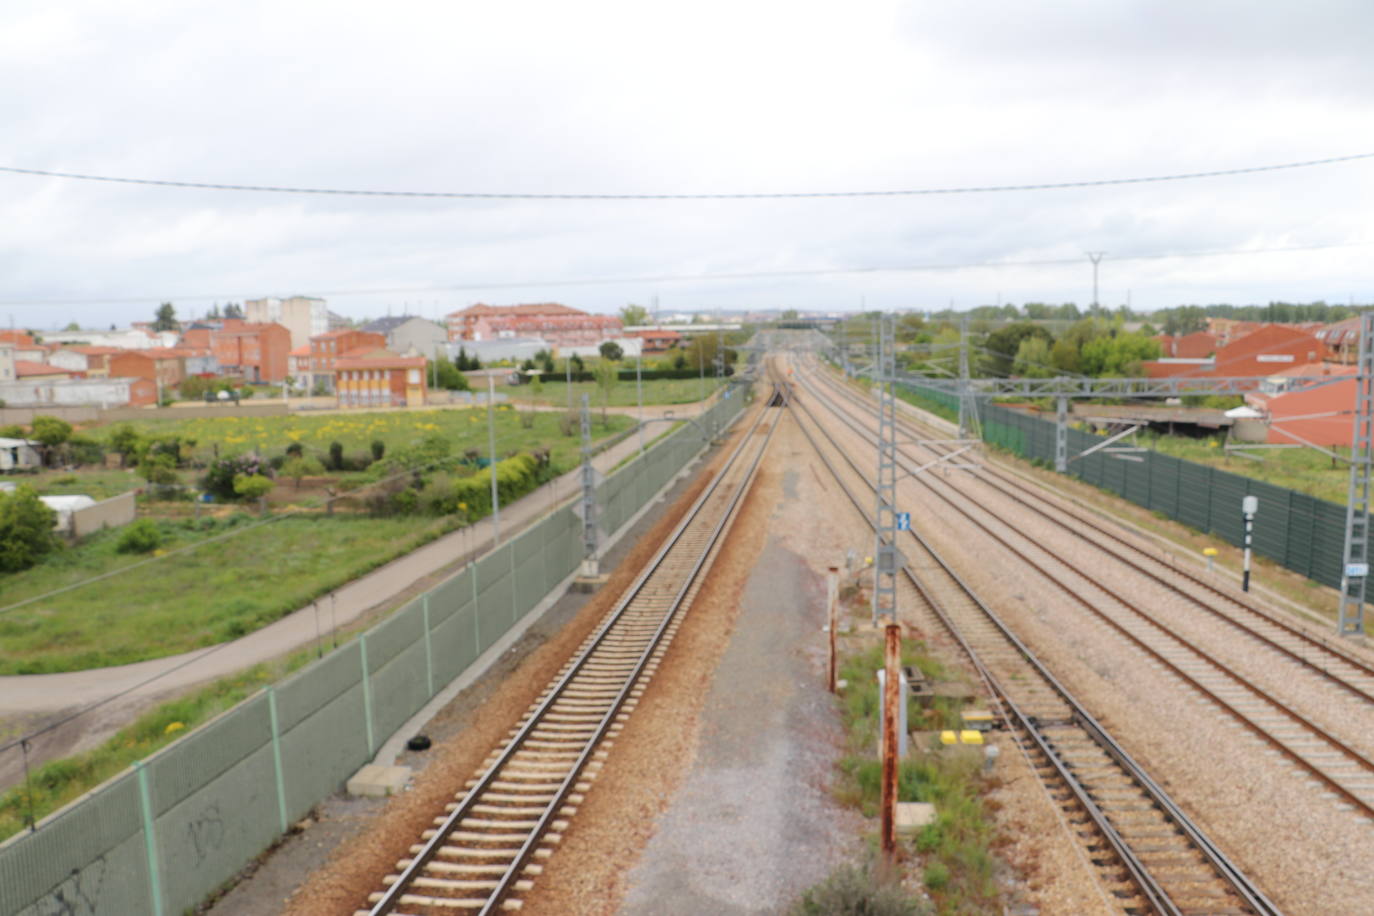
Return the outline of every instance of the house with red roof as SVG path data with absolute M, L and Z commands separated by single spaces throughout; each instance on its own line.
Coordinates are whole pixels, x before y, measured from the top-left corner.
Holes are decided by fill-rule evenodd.
M 369 352 L 386 348 L 386 339 L 383 334 L 352 329 L 340 329 L 311 336 L 310 341 L 308 390 L 320 383 L 333 392 L 335 362 L 344 355 L 360 349 Z
M 1210 359 L 1186 358 L 1168 358 L 1145 362 L 1143 366 L 1147 377 L 1265 377 L 1296 366 L 1321 363 L 1331 356 L 1328 348 L 1309 332 L 1285 324 L 1267 324 L 1229 343 L 1223 344 Z
M 1356 396 L 1356 367 L 1330 363 L 1300 365 L 1281 370 L 1266 378 L 1257 391 L 1246 395 L 1246 403 L 1265 414 L 1269 424 L 1267 442 L 1275 444 L 1293 444 L 1349 447 L 1353 441 L 1353 425 Z M 1291 379 L 1312 376 L 1336 378 L 1341 380 L 1317 388 L 1292 390 Z
M 622 323 L 619 317 L 593 314 L 556 303 L 527 304 L 507 306 L 496 306 L 481 303 L 445 316 L 450 341 L 486 341 L 504 338 L 541 338 L 554 347 L 594 346 L 605 340 L 620 336 Z

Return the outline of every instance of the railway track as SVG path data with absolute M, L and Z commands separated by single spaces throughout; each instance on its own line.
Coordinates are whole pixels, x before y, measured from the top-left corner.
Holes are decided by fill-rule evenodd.
M 1194 644 L 1155 611 L 1102 583 L 1081 564 L 1062 561 L 1048 546 L 1009 524 L 974 494 L 945 480 L 938 486 L 918 474 L 917 483 L 1060 590 L 1070 600 L 1143 651 L 1284 757 L 1325 791 L 1364 816 L 1374 818 L 1374 759 L 1328 728 L 1255 683 L 1246 674 Z M 1268 663 L 1339 688 L 1360 705 L 1374 702 L 1367 690 L 1370 673 L 1360 660 L 1305 635 L 1299 627 L 1279 627 L 1270 615 L 1260 613 L 1240 601 L 1233 604 L 1252 613 L 1231 615 L 1138 561 L 1130 564 L 1137 572 L 1183 596 L 1251 644 L 1246 649 L 1268 656 Z M 1075 537 L 1117 560 L 1122 557 L 1074 528 L 1078 521 L 1058 517 L 1057 507 L 1040 508 L 1019 495 L 1016 500 Z M 859 423 L 808 383 L 807 390 L 856 433 L 876 439 L 871 427 Z M 899 446 L 898 462 L 909 470 L 925 461 Z M 960 501 L 949 497 L 949 489 L 966 497 Z
M 1112 899 L 1125 914 L 1276 914 L 1278 910 L 1207 838 L 1149 776 L 917 532 L 908 530 L 900 546 L 909 554 L 904 576 L 934 625 L 943 626 L 960 645 L 988 687 L 1053 798 L 1062 807 Z M 874 489 L 869 477 L 804 404 L 793 400 L 791 413 L 838 485 L 869 524 L 874 522 L 865 506 Z
M 662 658 L 689 607 L 751 481 L 783 410 L 761 410 L 721 469 L 643 571 L 602 621 L 460 793 L 383 881 L 385 888 L 369 895 L 370 908 L 354 915 L 487 913 L 520 908 L 519 895 L 528 891 L 561 837 Z M 777 388 L 770 400 L 786 398 Z

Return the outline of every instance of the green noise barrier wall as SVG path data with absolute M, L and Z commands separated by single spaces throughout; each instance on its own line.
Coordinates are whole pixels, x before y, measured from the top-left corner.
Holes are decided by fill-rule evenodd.
M 564 507 L 502 544 L 352 641 L 200 727 L 0 847 L 0 916 L 118 916 L 179 914 L 192 909 L 244 867 L 369 760 L 385 740 L 577 569 L 583 556 L 581 522 L 571 507 Z M 615 532 L 704 448 L 702 429 L 723 429 L 746 405 L 748 386 L 736 385 L 695 424 L 687 422 L 605 478 L 597 491 L 602 531 Z
M 1343 563 L 1345 506 L 1229 472 L 1151 451 L 1136 454 L 1142 461 L 1126 461 L 1100 451 L 1078 459 L 1071 458 L 1102 440 L 1097 436 L 1072 428 L 1068 429 L 1069 475 L 1118 495 L 1138 505 L 1239 546 L 1243 543 L 1244 523 L 1240 508 L 1243 496 L 1254 495 L 1260 501 L 1254 529 L 1254 551 L 1323 585 L 1340 588 Z M 1055 455 L 1055 423 L 1015 409 L 982 403 L 979 408 L 983 440 L 1022 457 L 1053 466 Z M 901 383 L 897 387 L 912 401 L 945 415 L 958 411 L 958 398 L 945 392 Z

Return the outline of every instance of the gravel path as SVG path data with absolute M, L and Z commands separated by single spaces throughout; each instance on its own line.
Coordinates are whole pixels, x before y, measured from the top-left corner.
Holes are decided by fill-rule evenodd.
M 823 687 L 817 637 L 823 623 L 824 582 L 803 558 L 769 537 L 741 597 L 735 634 L 710 682 L 697 756 L 688 778 L 658 822 L 656 833 L 629 878 L 630 888 L 621 912 L 630 916 L 777 913 L 803 889 L 823 879 L 833 867 L 855 851 L 854 818 L 835 803 L 826 790 L 841 734 L 832 698 Z M 795 501 L 798 471 L 787 471 L 783 479 L 784 500 Z

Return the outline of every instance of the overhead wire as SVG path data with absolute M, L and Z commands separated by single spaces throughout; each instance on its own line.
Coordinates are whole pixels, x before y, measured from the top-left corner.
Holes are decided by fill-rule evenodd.
M 1184 181 L 1315 167 L 1374 158 L 1374 151 L 1283 163 L 1168 174 L 1068 181 L 903 189 L 834 191 L 711 193 L 580 193 L 425 191 L 325 188 L 139 178 L 6 166 L 0 166 L 0 172 L 71 180 L 205 190 L 335 196 L 480 200 L 598 201 L 670 201 L 874 198 L 1021 192 Z
M 321 297 L 335 297 L 478 291 L 552 287 L 603 286 L 733 280 L 778 279 L 892 273 L 911 273 L 961 270 L 1080 265 L 1081 256 L 1007 261 L 976 261 L 952 263 L 730 272 L 567 279 L 486 281 L 413 287 L 387 287 L 315 290 L 310 294 Z M 170 294 L 92 298 L 0 299 L 0 307 L 93 306 L 161 301 L 219 301 L 252 298 L 243 292 L 211 294 Z M 1371 241 L 1355 241 L 1309 245 L 1235 249 L 1202 249 L 1189 251 L 1124 254 L 1111 258 L 1116 262 L 1255 255 L 1368 247 Z

